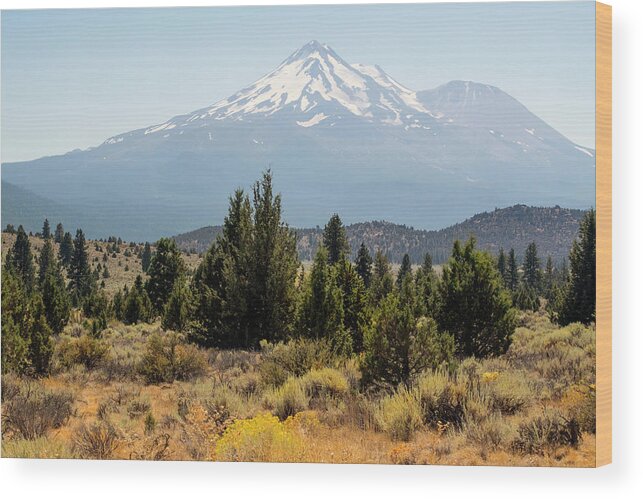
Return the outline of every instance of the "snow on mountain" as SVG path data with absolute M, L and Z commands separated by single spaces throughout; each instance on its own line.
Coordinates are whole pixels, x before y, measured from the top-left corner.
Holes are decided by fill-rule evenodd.
M 201 127 L 213 121 L 229 121 L 254 122 L 268 117 L 284 119 L 303 127 L 323 125 L 332 126 L 340 120 L 360 119 L 367 122 L 395 126 L 406 125 L 416 126 L 434 122 L 435 118 L 418 100 L 415 92 L 401 85 L 383 71 L 380 67 L 361 64 L 348 64 L 331 47 L 313 40 L 296 51 L 271 72 L 237 93 L 208 107 L 170 119 L 166 122 L 143 130 L 144 135 L 173 131 L 188 127 Z M 107 144 L 123 140 L 123 136 L 108 138 Z

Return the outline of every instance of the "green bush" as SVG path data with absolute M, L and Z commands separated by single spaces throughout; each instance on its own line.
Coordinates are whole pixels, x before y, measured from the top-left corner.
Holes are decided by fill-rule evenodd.
M 180 335 L 173 333 L 169 333 L 165 335 L 154 334 L 149 338 L 144 355 L 138 367 L 138 371 L 144 378 L 147 383 L 157 383 L 187 380 L 203 375 L 206 369 L 206 362 L 204 354 L 194 345 L 182 343 Z
M 338 360 L 333 352 L 331 344 L 328 340 L 313 340 L 301 338 L 284 343 L 273 344 L 262 343 L 263 360 L 259 369 L 264 383 L 268 386 L 278 386 L 286 381 L 289 376 L 302 376 L 312 369 L 334 366 Z
M 58 344 L 56 350 L 56 354 L 58 361 L 63 368 L 68 369 L 75 365 L 79 364 L 84 365 L 86 369 L 91 370 L 98 366 L 101 362 L 107 358 L 110 346 L 103 341 L 95 338 L 87 334 L 84 334 L 77 338 L 63 338 Z
M 376 415 L 376 419 L 378 426 L 394 440 L 408 441 L 411 440 L 414 434 L 422 425 L 422 408 L 417 398 L 417 394 L 404 388 L 402 388 L 392 396 L 387 396 L 381 400 Z
M 489 394 L 493 408 L 504 414 L 514 414 L 527 406 L 534 399 L 534 395 L 530 388 L 528 383 L 525 378 L 525 373 L 519 372 L 503 372 L 498 374 L 495 379 L 485 382 L 483 377 L 483 384 Z
M 294 415 L 307 409 L 309 404 L 309 397 L 306 392 L 300 378 L 289 378 L 282 386 L 278 387 L 267 393 L 265 401 L 267 406 L 272 409 L 273 413 L 282 420 Z

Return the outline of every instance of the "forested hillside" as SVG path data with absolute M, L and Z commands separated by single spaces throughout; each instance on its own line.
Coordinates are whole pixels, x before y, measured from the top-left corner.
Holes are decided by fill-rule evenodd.
M 346 231 L 353 259 L 362 241 L 373 255 L 379 249 L 393 262 L 400 263 L 404 254 L 408 254 L 412 263 L 421 263 L 425 254 L 430 253 L 435 264 L 446 262 L 455 240 L 465 240 L 471 235 L 475 236 L 480 248 L 496 254 L 500 248 L 514 248 L 518 254 L 523 254 L 530 242 L 536 243 L 542 255 L 551 256 L 554 261 L 560 262 L 567 256 L 584 211 L 557 207 L 531 207 L 523 205 L 514 206 L 478 214 L 463 222 L 438 231 L 418 230 L 408 226 L 382 221 L 362 222 L 346 226 Z M 173 237 L 184 251 L 204 252 L 221 231 L 221 226 L 208 226 Z M 321 240 L 322 228 L 309 229 L 296 229 L 298 254 L 301 260 L 311 261 Z

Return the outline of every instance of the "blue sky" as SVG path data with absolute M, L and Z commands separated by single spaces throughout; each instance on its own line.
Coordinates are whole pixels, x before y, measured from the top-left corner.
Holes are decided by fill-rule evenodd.
M 328 44 L 347 61 L 377 64 L 403 84 L 415 90 L 429 89 L 454 79 L 472 80 L 499 86 L 576 143 L 594 148 L 594 2 L 584 2 L 262 7 L 57 10 L 3 11 L 1 40 L 2 162 L 24 160 L 97 145 L 112 135 L 160 122 L 225 98 L 273 69 L 292 52 L 313 38 Z

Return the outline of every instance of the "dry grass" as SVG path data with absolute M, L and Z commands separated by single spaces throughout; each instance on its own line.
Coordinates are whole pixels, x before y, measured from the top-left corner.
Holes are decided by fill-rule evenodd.
M 171 340 L 157 323 L 128 326 L 113 321 L 101 336 L 106 349 L 94 363 L 93 348 L 75 348 L 85 341 L 79 321 L 73 321 L 56 340 L 55 371 L 49 378 L 29 381 L 38 408 L 44 393 L 69 393 L 69 405 L 61 418 L 38 428 L 46 413 L 35 407 L 37 431 L 25 430 L 28 438 L 11 421 L 11 412 L 26 381 L 7 376 L 3 388 L 3 413 L 2 456 L 10 457 L 180 460 L 252 460 L 351 463 L 552 466 L 594 466 L 595 423 L 595 330 L 576 325 L 559 329 L 540 313 L 525 313 L 510 350 L 500 358 L 484 360 L 465 359 L 455 370 L 424 373 L 413 387 L 389 394 L 360 392 L 359 359 L 344 360 L 333 357 L 324 345 L 308 343 L 265 345 L 261 352 L 210 350 L 194 353 L 200 358 L 198 376 L 159 376 L 149 385 L 139 368 L 149 352 L 150 341 Z M 108 261 L 112 290 L 131 283 L 139 270 L 123 271 L 125 244 L 116 259 Z M 3 251 L 10 236 L 3 233 Z M 33 238 L 32 245 L 38 248 L 41 241 Z M 91 242 L 90 252 L 98 254 Z

